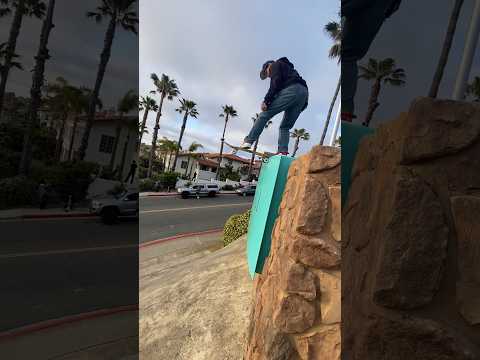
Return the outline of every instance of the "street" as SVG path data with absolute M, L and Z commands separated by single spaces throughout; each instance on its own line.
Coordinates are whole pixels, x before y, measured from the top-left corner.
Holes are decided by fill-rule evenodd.
M 1 310 L 0 331 L 14 328 L 33 323 L 94 310 L 134 304 L 138 303 L 138 221 L 128 220 L 114 226 L 103 225 L 97 218 L 80 219 L 9 220 L 0 222 L 2 237 L 0 249 L 0 271 L 2 278 L 0 285 L 0 306 Z
M 223 228 L 226 221 L 231 215 L 243 213 L 250 208 L 253 201 L 253 196 L 244 197 L 233 195 L 220 195 L 214 198 L 197 198 L 182 199 L 176 196 L 150 197 L 146 197 L 140 198 L 140 241 L 141 243 L 180 234 Z

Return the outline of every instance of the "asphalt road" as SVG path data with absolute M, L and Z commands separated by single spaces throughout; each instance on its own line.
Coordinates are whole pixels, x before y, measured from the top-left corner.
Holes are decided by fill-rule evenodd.
M 66 219 L 18 220 L 0 221 L 0 273 L 2 277 L 0 284 L 0 331 L 11 329 L 37 322 L 95 310 L 138 303 L 138 221 L 128 220 L 114 226 L 105 226 L 96 218 L 88 219 Z
M 214 198 L 202 198 L 198 199 L 194 198 L 184 199 L 175 196 L 159 197 L 146 197 L 140 198 L 140 243 L 144 242 L 154 240 L 185 233 L 196 232 L 221 228 L 223 227 L 227 219 L 232 215 L 244 212 L 251 207 L 253 200 L 253 196 L 243 197 L 236 195 L 221 195 Z

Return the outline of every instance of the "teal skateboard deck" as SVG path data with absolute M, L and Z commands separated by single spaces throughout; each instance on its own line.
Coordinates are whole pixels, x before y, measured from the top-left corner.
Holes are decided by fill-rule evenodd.
M 347 200 L 351 179 L 352 170 L 360 141 L 366 136 L 373 134 L 375 131 L 370 128 L 342 121 L 341 126 L 341 178 L 341 185 L 342 207 Z
M 271 242 L 271 235 L 285 187 L 290 165 L 294 159 L 288 156 L 276 155 L 264 161 L 260 174 L 252 207 L 247 238 L 247 253 L 248 267 L 251 278 L 253 279 L 256 273 L 262 273 L 265 260 L 269 254 Z

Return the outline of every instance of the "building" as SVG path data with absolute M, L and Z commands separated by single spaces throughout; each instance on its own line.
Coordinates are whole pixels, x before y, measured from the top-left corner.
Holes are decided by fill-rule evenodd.
M 210 180 L 210 178 L 214 178 L 217 171 L 219 158 L 221 156 L 217 153 L 179 153 L 174 171 L 190 179 L 195 179 Z M 241 172 L 242 167 L 245 171 L 248 169 L 250 163 L 250 159 L 246 159 L 233 154 L 223 154 L 222 157 L 221 168 L 224 168 L 231 165 L 234 172 Z M 252 174 L 258 177 L 261 164 L 261 161 L 255 161 L 253 167 Z M 167 159 L 166 164 L 166 168 L 172 169 L 174 158 L 173 156 Z M 247 174 L 242 176 L 246 178 Z
M 90 134 L 89 141 L 85 157 L 85 161 L 94 162 L 106 168 L 119 169 L 123 176 L 127 176 L 131 162 L 137 158 L 138 132 L 138 116 L 125 116 L 110 112 L 102 112 L 96 114 Z M 67 117 L 62 137 L 62 143 L 60 159 L 62 161 L 72 160 L 78 158 L 81 142 L 86 126 L 86 116 Z M 60 129 L 61 125 L 57 120 L 56 122 L 49 124 L 55 127 L 58 134 L 62 133 Z M 119 140 L 115 149 L 116 138 Z

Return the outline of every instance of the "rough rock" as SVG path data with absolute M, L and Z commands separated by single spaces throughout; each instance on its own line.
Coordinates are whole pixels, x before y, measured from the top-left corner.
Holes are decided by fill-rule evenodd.
M 458 246 L 458 265 L 459 275 L 457 281 L 457 303 L 461 314 L 470 324 L 475 325 L 480 324 L 480 197 L 468 196 L 456 196 L 451 199 L 452 211 L 454 220 Z
M 408 113 L 403 113 L 395 120 L 379 127 L 374 134 L 361 141 L 354 166 L 349 196 L 342 211 L 342 358 L 347 360 L 454 359 L 480 359 L 479 299 L 480 255 L 479 201 L 480 193 L 480 104 L 428 99 L 415 100 Z
M 140 351 L 141 359 L 203 360 L 243 360 L 243 353 L 251 305 L 252 282 L 248 275 L 246 259 L 246 239 L 243 237 L 224 248 L 207 255 L 198 256 L 194 255 L 183 258 L 175 258 L 170 261 L 154 262 L 150 261 L 146 264 L 140 264 Z
M 458 102 L 450 100 L 436 100 L 429 98 L 422 98 L 413 102 L 411 107 L 405 124 L 406 130 L 403 151 L 403 162 L 410 163 L 425 159 L 431 159 L 458 152 L 476 142 L 480 135 L 480 107 L 468 102 Z
M 401 308 L 415 308 L 429 303 L 438 289 L 445 259 L 448 236 L 448 230 L 440 202 L 428 185 L 423 182 L 421 178 L 401 167 L 396 175 L 392 184 L 392 189 L 394 196 L 393 206 L 387 209 L 389 216 L 384 232 L 379 233 L 382 243 L 379 253 L 380 262 L 376 277 L 374 293 L 374 299 L 376 303 L 386 307 Z
M 253 304 L 245 354 L 245 360 L 287 360 L 340 359 L 340 323 L 341 319 L 340 290 L 341 235 L 339 219 L 333 217 L 340 214 L 340 149 L 317 146 L 308 154 L 294 161 L 291 166 L 278 217 L 273 230 L 270 254 L 266 261 L 262 274 L 256 276 L 253 295 Z

